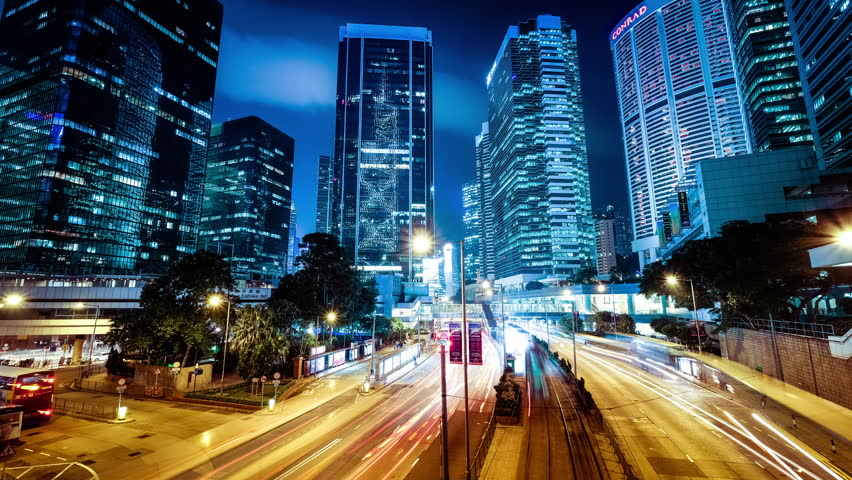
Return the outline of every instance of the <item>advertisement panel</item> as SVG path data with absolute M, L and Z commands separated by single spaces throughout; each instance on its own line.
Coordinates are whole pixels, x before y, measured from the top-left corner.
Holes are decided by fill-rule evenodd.
M 469 347 L 468 362 L 471 365 L 483 365 L 482 350 L 482 324 L 478 322 L 468 322 L 468 349 Z
M 450 331 L 450 338 L 449 361 L 453 364 L 459 364 L 463 363 L 462 350 L 462 336 L 461 323 L 451 322 L 448 324 Z

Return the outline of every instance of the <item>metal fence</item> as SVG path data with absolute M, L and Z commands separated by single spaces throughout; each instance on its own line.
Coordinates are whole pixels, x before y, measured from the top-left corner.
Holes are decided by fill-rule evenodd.
M 492 412 L 487 427 L 481 438 L 479 446 L 471 462 L 471 478 L 477 479 L 482 471 L 495 431 L 496 427 L 496 417 L 493 411 Z
M 152 386 L 132 384 L 128 384 L 123 394 L 132 397 L 141 397 L 171 399 L 174 395 L 174 388 L 160 385 L 156 386 Z M 80 384 L 80 389 L 85 391 L 103 393 L 117 394 L 117 384 L 109 382 L 100 382 L 87 380 L 83 380 Z
M 785 321 L 762 319 L 752 319 L 749 321 L 738 317 L 734 317 L 732 323 L 734 327 L 753 330 L 762 330 L 769 331 L 773 330 L 777 333 L 781 333 L 823 339 L 835 335 L 834 325 L 826 324 Z
M 54 409 L 56 413 L 65 414 L 71 413 L 82 414 L 94 417 L 106 419 L 116 419 L 116 407 L 109 405 L 98 403 L 59 398 L 54 398 Z

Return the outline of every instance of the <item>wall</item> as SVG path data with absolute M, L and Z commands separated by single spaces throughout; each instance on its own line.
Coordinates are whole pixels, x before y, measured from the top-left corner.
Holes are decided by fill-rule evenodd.
M 810 392 L 848 408 L 852 408 L 852 359 L 845 360 L 831 356 L 828 340 L 778 333 L 777 337 L 778 351 L 783 380 L 797 387 Z M 778 365 L 774 357 L 770 332 L 732 328 L 719 337 L 723 354 L 730 359 L 751 367 L 762 366 L 764 373 L 780 379 Z

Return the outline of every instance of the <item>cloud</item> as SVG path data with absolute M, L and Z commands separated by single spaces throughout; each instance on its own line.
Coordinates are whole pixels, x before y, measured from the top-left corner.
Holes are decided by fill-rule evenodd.
M 487 100 L 484 80 L 478 84 L 472 81 L 464 79 L 452 74 L 441 72 L 434 72 L 433 77 L 435 120 L 436 128 L 453 130 L 471 136 L 478 134 L 482 122 L 487 121 Z
M 303 108 L 333 106 L 335 97 L 336 79 L 336 49 L 323 47 L 287 37 L 278 36 L 262 37 L 240 34 L 228 29 L 223 29 L 219 62 L 220 67 L 217 88 L 220 93 L 238 101 L 250 101 L 279 106 Z

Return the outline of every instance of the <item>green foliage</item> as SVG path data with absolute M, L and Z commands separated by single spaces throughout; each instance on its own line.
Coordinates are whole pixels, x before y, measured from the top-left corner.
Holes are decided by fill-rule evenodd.
M 811 268 L 808 249 L 827 243 L 825 232 L 820 231 L 820 227 L 809 222 L 759 223 L 737 221 L 724 224 L 718 237 L 690 241 L 674 253 L 665 265 L 658 261 L 645 268 L 639 289 L 647 295 L 671 295 L 679 306 L 693 308 L 689 280 L 693 280 L 698 308 L 715 308 L 724 330 L 732 317 L 739 317 L 747 321 L 772 314 L 779 318 L 798 321 L 803 315 L 814 321 L 817 312 L 807 308 L 813 299 L 823 296 L 836 284 L 848 283 L 850 273 L 839 269 L 825 271 Z M 674 285 L 667 284 L 666 278 L 673 275 L 681 280 Z
M 106 361 L 104 365 L 109 375 L 127 377 L 132 375 L 132 371 L 129 369 L 120 352 L 113 348 L 111 348 Z
M 495 415 L 504 416 L 517 416 L 519 413 L 520 399 L 520 386 L 514 380 L 514 375 L 510 372 L 504 372 L 498 384 L 494 386 L 496 396 Z
M 238 314 L 238 319 L 232 330 L 231 348 L 238 358 L 237 371 L 242 378 L 248 379 L 271 374 L 282 367 L 289 348 L 289 343 L 273 324 L 273 315 L 267 307 L 248 306 L 241 309 Z
M 672 318 L 660 317 L 651 321 L 650 325 L 653 330 L 671 339 L 676 339 L 681 343 L 686 345 L 693 346 L 697 345 L 698 341 L 696 336 L 693 336 L 695 329 L 690 327 L 689 323 L 685 321 L 678 321 Z
M 595 331 L 595 335 L 602 336 L 608 331 L 613 331 L 613 323 L 612 312 L 606 311 L 599 311 L 594 313 L 593 318 L 594 325 Z
M 639 273 L 639 266 L 638 257 L 635 253 L 628 256 L 616 255 L 616 265 L 611 268 L 609 273 L 611 283 L 630 283 L 638 281 L 640 277 Z
M 586 266 L 577 272 L 572 279 L 573 284 L 591 284 L 594 280 L 597 275 L 597 270 L 590 266 Z
M 211 313 L 205 302 L 213 292 L 233 290 L 234 286 L 228 263 L 220 256 L 211 252 L 199 251 L 173 264 L 167 273 L 143 287 L 140 297 L 141 311 L 115 316 L 108 339 L 113 345 L 121 345 L 124 354 L 143 354 L 154 357 L 173 356 L 183 352 L 182 364 L 186 364 L 191 349 L 208 350 L 213 343 L 213 333 L 209 320 Z
M 525 290 L 527 291 L 531 291 L 540 290 L 545 288 L 545 286 L 543 283 L 536 281 L 529 281 L 525 286 Z
M 365 282 L 360 277 L 335 236 L 321 233 L 312 233 L 302 238 L 305 251 L 295 260 L 303 268 L 294 274 L 285 276 L 271 296 L 268 305 L 273 314 L 273 322 L 297 348 L 299 355 L 304 355 L 310 347 L 309 343 L 317 341 L 307 331 L 316 323 L 323 326 L 327 313 L 333 311 L 337 314 L 335 329 L 341 331 L 364 325 L 364 320 L 375 310 L 375 302 L 378 292 L 373 281 Z
M 616 328 L 619 333 L 635 334 L 636 332 L 635 322 L 633 318 L 626 314 L 618 314 L 616 321 Z

